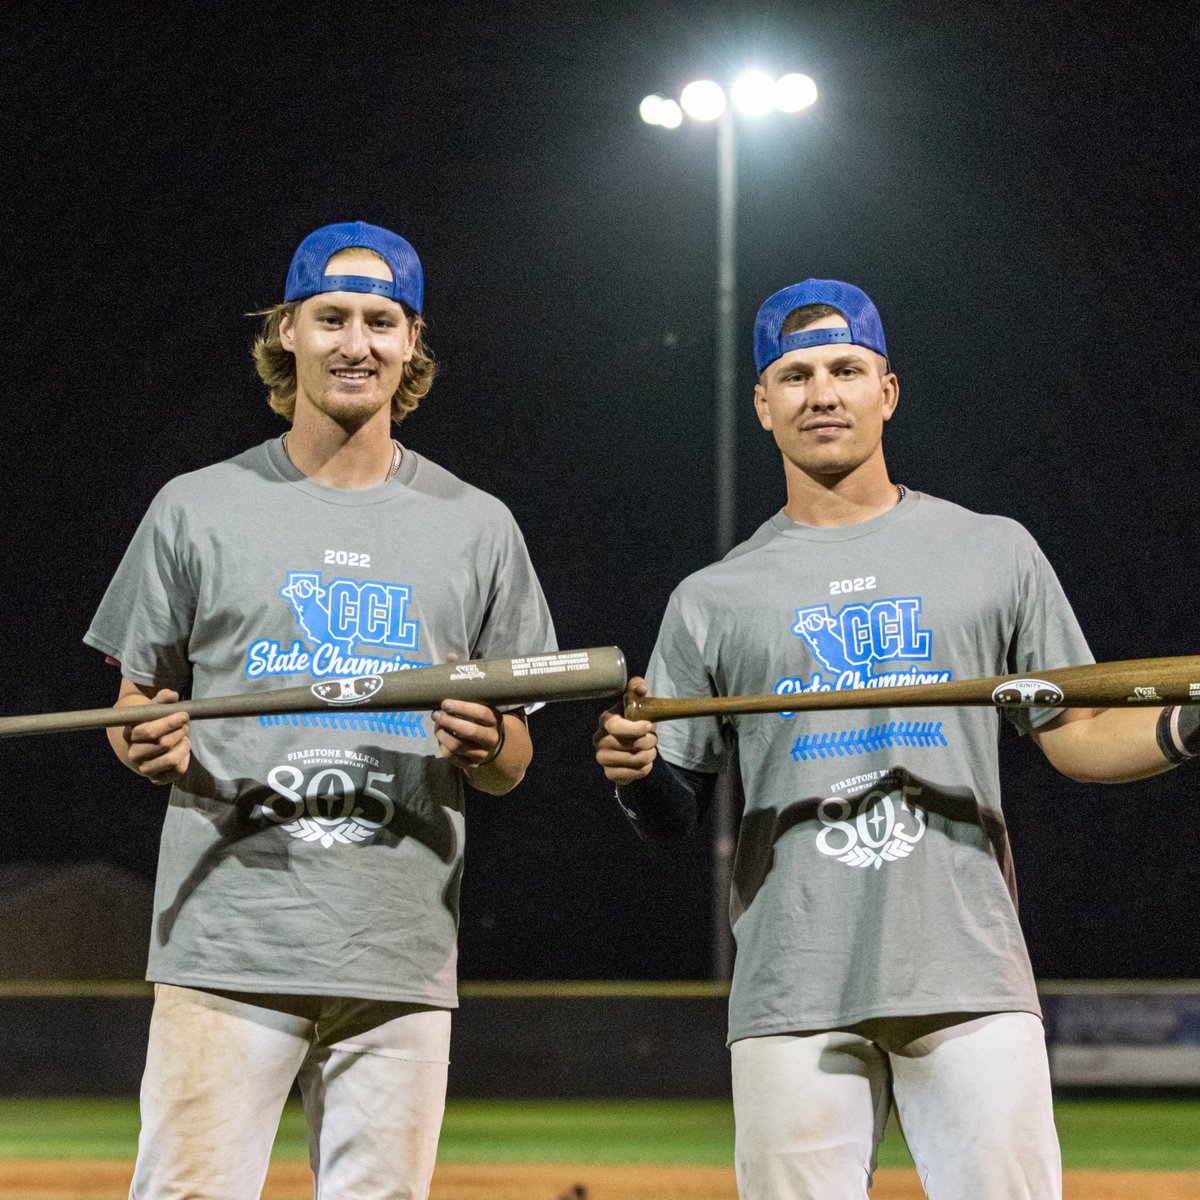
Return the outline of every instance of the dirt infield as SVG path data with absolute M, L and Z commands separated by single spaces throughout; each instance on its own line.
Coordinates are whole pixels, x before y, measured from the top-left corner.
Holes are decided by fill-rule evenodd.
M 437 1169 L 430 1200 L 736 1200 L 732 1169 L 717 1167 L 613 1166 L 447 1164 Z M 125 1200 L 131 1171 L 129 1163 L 98 1160 L 42 1161 L 0 1160 L 0 1200 Z M 1066 1173 L 1065 1200 L 1200 1200 L 1200 1172 L 1156 1173 L 1073 1171 Z M 273 1165 L 263 1200 L 311 1200 L 311 1175 L 303 1162 Z M 871 1200 L 922 1200 L 924 1195 L 912 1170 L 883 1170 L 877 1173 Z

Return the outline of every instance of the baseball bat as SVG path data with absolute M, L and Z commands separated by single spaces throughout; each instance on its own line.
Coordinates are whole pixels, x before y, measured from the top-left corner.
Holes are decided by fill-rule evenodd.
M 439 707 L 444 699 L 454 698 L 510 708 L 540 702 L 603 698 L 619 695 L 626 686 L 627 674 L 624 653 L 616 646 L 552 652 L 502 659 L 465 661 L 349 678 L 321 680 L 311 685 L 176 702 L 17 716 L 0 717 L 0 737 L 58 732 L 142 723 L 184 711 L 194 720 L 242 716 L 313 713 L 353 710 L 378 711 L 428 711 Z
M 779 694 L 691 698 L 638 697 L 626 694 L 625 715 L 630 720 L 664 721 L 707 716 L 898 707 L 993 706 L 1001 708 L 1056 707 L 1133 707 L 1200 703 L 1200 655 L 1128 660 L 1052 669 L 1039 672 L 927 684 Z

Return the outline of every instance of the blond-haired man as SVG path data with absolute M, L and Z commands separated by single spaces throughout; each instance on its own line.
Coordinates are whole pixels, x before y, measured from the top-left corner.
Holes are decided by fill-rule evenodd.
M 392 429 L 429 391 L 435 368 L 422 339 L 423 273 L 414 248 L 387 229 L 358 222 L 323 227 L 304 239 L 291 262 L 282 305 L 268 311 L 254 355 L 274 408 L 291 422 L 287 432 L 234 458 L 168 482 L 139 527 L 85 639 L 120 664 L 130 724 L 109 736 L 118 758 L 141 776 L 170 788 L 160 856 L 148 975 L 157 987 L 141 1101 L 143 1124 L 131 1197 L 249 1200 L 260 1195 L 280 1111 L 295 1079 L 303 1094 L 318 1196 L 405 1200 L 427 1197 L 443 1107 L 455 981 L 457 910 L 463 851 L 463 784 L 501 795 L 520 782 L 533 753 L 524 715 L 448 699 L 435 713 L 346 713 L 189 723 L 184 715 L 138 724 L 139 704 L 404 669 L 459 657 L 503 657 L 555 648 L 553 626 L 520 533 L 506 507 L 392 438 Z

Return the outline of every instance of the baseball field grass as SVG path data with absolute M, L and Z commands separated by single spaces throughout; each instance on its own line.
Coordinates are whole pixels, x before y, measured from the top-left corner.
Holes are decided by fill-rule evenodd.
M 441 1162 L 649 1164 L 727 1165 L 732 1161 L 733 1119 L 730 1104 L 718 1101 L 495 1101 L 452 1100 L 448 1105 L 438 1156 Z M 1100 1100 L 1060 1102 L 1055 1109 L 1066 1168 L 1130 1171 L 1200 1171 L 1200 1102 L 1117 1102 Z M 139 1119 L 134 1099 L 0 1100 L 0 1159 L 133 1159 Z M 275 1158 L 283 1163 L 307 1158 L 303 1118 L 298 1105 L 288 1104 L 276 1143 Z M 880 1150 L 881 1167 L 904 1167 L 911 1162 L 900 1134 L 893 1127 Z

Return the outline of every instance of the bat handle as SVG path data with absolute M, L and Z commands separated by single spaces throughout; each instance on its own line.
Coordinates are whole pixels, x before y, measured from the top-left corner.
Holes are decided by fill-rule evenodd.
M 644 695 L 634 691 L 632 687 L 625 691 L 623 699 L 625 719 L 631 721 L 653 720 L 653 716 L 647 715 Z

